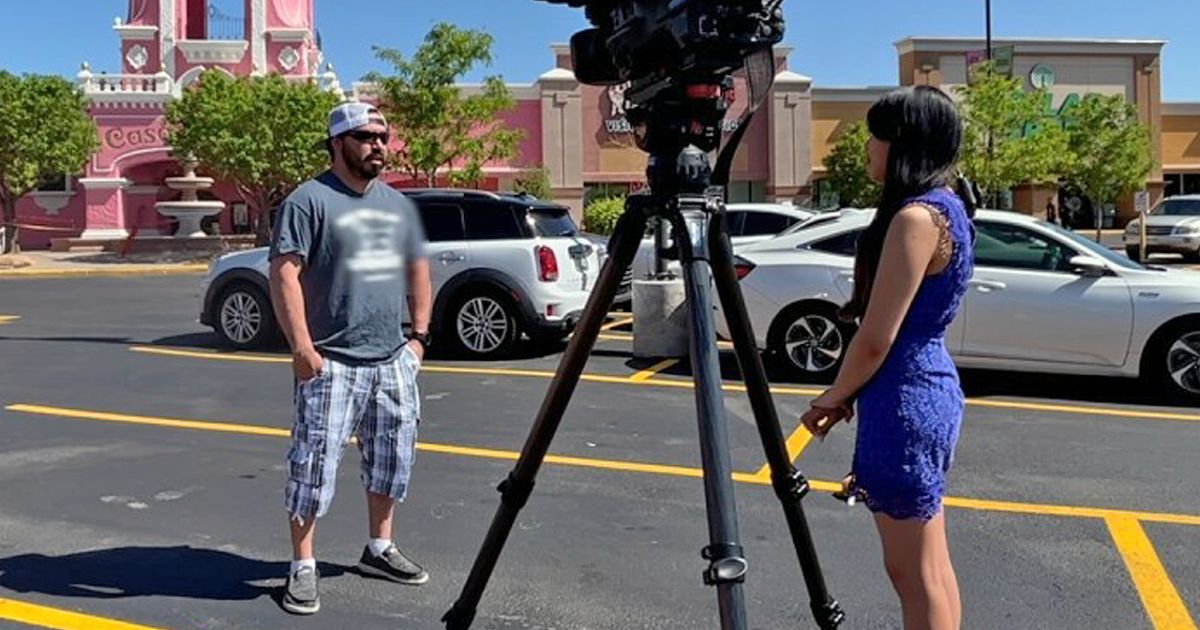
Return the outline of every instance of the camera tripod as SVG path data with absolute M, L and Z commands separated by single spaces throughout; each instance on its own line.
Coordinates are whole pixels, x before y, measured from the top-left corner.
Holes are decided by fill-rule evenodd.
M 742 586 L 749 568 L 739 541 L 719 359 L 716 343 L 710 286 L 715 284 L 728 324 L 770 470 L 772 485 L 782 505 L 819 629 L 834 630 L 844 619 L 843 611 L 827 590 L 801 502 L 810 489 L 808 481 L 794 466 L 789 455 L 734 268 L 732 248 L 726 227 L 722 187 L 712 186 L 713 174 L 707 154 L 691 141 L 712 141 L 715 124 L 696 134 L 698 128 L 721 120 L 712 103 L 711 91 L 680 90 L 676 100 L 660 108 L 658 129 L 671 130 L 645 140 L 665 150 L 651 151 L 648 173 L 650 194 L 630 196 L 609 243 L 609 251 L 578 326 L 569 343 L 514 469 L 500 485 L 501 503 L 458 600 L 442 619 L 448 630 L 466 630 L 471 626 L 481 597 L 519 512 L 532 494 L 535 477 L 545 457 L 608 312 L 622 277 L 633 261 L 646 226 L 650 219 L 665 219 L 671 224 L 683 272 L 689 318 L 689 350 L 694 382 L 710 543 L 701 554 L 710 564 L 703 573 L 703 582 L 716 588 L 722 630 L 746 630 L 746 612 Z M 705 121 L 702 125 L 672 124 L 680 121 Z M 717 167 L 728 169 L 724 154 Z

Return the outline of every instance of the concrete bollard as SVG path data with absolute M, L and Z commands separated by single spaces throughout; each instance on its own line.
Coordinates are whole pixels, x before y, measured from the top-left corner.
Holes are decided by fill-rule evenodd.
M 670 280 L 654 280 L 634 281 L 632 294 L 633 326 L 633 354 L 635 358 L 684 358 L 688 356 L 688 314 L 683 279 Z

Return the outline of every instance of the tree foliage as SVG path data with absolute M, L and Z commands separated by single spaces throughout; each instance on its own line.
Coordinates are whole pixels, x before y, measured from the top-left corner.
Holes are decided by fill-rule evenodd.
M 320 88 L 313 82 L 291 82 L 277 75 L 235 78 L 217 70 L 208 70 L 180 99 L 169 104 L 166 111 L 168 138 L 178 159 L 196 159 L 207 173 L 234 184 L 257 222 L 260 243 L 265 241 L 271 227 L 271 213 L 295 187 L 329 167 L 329 155 L 320 145 L 327 136 L 328 112 L 341 101 L 340 95 Z
M 1067 181 L 1076 185 L 1099 208 L 1113 203 L 1119 198 L 1142 188 L 1153 166 L 1150 129 L 1140 121 L 1136 107 L 1119 95 L 1105 96 L 1092 94 L 1066 112 L 1066 134 L 1073 159 L 1063 176 Z
M 514 193 L 530 195 L 540 200 L 552 201 L 553 196 L 552 185 L 549 172 L 545 167 L 538 167 L 527 171 L 517 178 L 514 183 Z
M 523 132 L 506 127 L 499 115 L 515 107 L 516 102 L 500 76 L 488 76 L 478 88 L 464 89 L 458 85 L 459 80 L 478 65 L 491 65 L 493 36 L 481 31 L 460 29 L 451 24 L 439 23 L 433 27 L 411 58 L 394 49 L 375 47 L 376 56 L 392 66 L 393 74 L 370 73 L 365 79 L 377 85 L 380 106 L 392 127 L 398 143 L 391 166 L 417 182 L 423 178 L 426 185 L 436 185 L 439 171 L 446 171 L 455 185 L 472 184 L 482 179 L 483 168 L 488 162 L 510 158 L 515 154 Z
M 1069 167 L 1073 157 L 1061 124 L 1046 107 L 1047 93 L 1043 90 L 1027 93 L 1022 86 L 1022 80 L 997 73 L 989 63 L 983 63 L 976 70 L 971 85 L 958 88 L 964 115 L 964 138 L 961 167 L 965 173 L 981 190 L 985 201 L 994 204 L 997 195 L 1018 185 L 1056 182 Z
M 0 70 L 0 201 L 3 205 L 4 237 L 4 253 L 18 252 L 16 217 L 16 203 L 19 198 L 35 190 L 45 182 L 54 178 L 81 172 L 92 155 L 99 147 L 97 127 L 89 115 L 84 98 L 72 84 L 59 77 L 35 75 L 18 76 Z
M 617 222 L 624 210 L 625 198 L 618 196 L 595 199 L 584 208 L 584 218 L 583 222 L 585 231 L 601 235 L 611 235 Z
M 865 122 L 857 122 L 837 138 L 830 152 L 823 160 L 827 173 L 825 181 L 837 194 L 840 206 L 862 208 L 873 206 L 878 200 L 881 188 L 869 177 L 867 158 L 867 144 L 870 135 Z

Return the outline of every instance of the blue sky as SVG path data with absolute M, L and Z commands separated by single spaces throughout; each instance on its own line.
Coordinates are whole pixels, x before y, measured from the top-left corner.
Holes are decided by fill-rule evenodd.
M 529 0 L 316 0 L 316 12 L 327 55 L 346 86 L 371 69 L 385 69 L 375 61 L 370 48 L 377 45 L 411 51 L 434 23 L 445 20 L 466 27 L 488 29 L 496 38 L 494 66 L 467 79 L 497 72 L 511 82 L 529 83 L 552 65 L 548 44 L 567 41 L 573 31 L 586 26 L 580 10 Z M 894 85 L 898 74 L 894 41 L 910 35 L 966 36 L 983 34 L 983 0 L 784 0 L 788 31 L 785 43 L 795 47 L 791 68 L 814 78 L 817 86 Z M 1200 101 L 1200 3 L 1187 0 L 993 0 L 993 20 L 995 36 L 1151 39 L 1168 40 L 1163 62 L 1164 100 Z M 96 69 L 117 70 L 118 40 L 110 27 L 114 17 L 125 16 L 126 0 L 67 0 L 32 2 L 6 0 L 0 25 L 0 68 L 16 72 L 54 73 L 73 76 L 85 59 Z M 241 0 L 213 0 L 229 13 Z

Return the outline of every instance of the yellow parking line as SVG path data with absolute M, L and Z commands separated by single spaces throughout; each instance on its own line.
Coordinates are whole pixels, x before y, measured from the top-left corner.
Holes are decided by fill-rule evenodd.
M 1039 411 L 1078 415 L 1088 415 L 1140 420 L 1157 420 L 1191 422 L 1200 422 L 1200 415 L 1161 411 L 1143 411 L 1108 407 L 1037 403 L 971 398 L 966 401 L 966 405 L 986 408 Z M 205 351 L 189 351 L 149 346 L 133 346 L 129 350 L 141 353 L 214 360 L 269 363 L 291 363 L 290 358 L 277 356 Z M 524 377 L 552 379 L 555 375 L 554 371 L 501 368 L 451 367 L 425 364 L 422 368 L 424 372 L 469 375 Z M 584 373 L 580 378 L 584 381 L 613 384 L 690 389 L 694 386 L 690 379 L 652 378 L 639 381 L 632 381 L 626 377 Z M 770 391 L 775 395 L 817 396 L 823 393 L 823 389 L 785 386 L 772 386 Z M 724 392 L 743 393 L 747 390 L 742 383 L 728 383 L 721 386 Z
M 646 369 L 639 371 L 628 379 L 632 382 L 641 382 L 649 380 L 660 372 L 676 365 L 680 362 L 678 359 L 666 359 Z
M 265 363 L 292 363 L 291 358 L 278 356 L 243 353 L 227 352 L 183 350 L 151 346 L 134 346 L 130 348 L 132 352 L 189 358 L 197 358 L 209 360 L 218 360 L 240 362 Z
M 600 331 L 607 331 L 624 326 L 632 324 L 635 320 L 631 317 L 624 317 L 607 323 L 601 326 Z
M 1200 526 L 1200 515 L 1148 512 L 1103 508 L 986 500 L 961 497 L 947 497 L 944 502 L 947 506 L 974 510 L 1078 518 L 1133 518 L 1141 521 Z M 278 437 L 289 436 L 289 431 L 280 428 L 219 422 L 184 420 L 90 411 L 67 408 L 22 404 L 16 404 L 5 407 L 6 411 L 66 418 L 106 421 L 133 424 Z M 703 475 L 699 468 L 554 455 L 547 458 L 549 462 L 563 465 L 697 478 Z M 417 449 L 424 451 L 495 459 L 514 460 L 520 455 L 517 451 L 510 451 L 418 442 Z M 760 478 L 757 473 L 734 472 L 734 481 L 759 485 L 770 485 L 769 479 Z M 812 479 L 811 488 L 829 493 L 841 488 L 840 483 Z
M 609 333 L 601 334 L 598 338 L 602 340 L 617 341 L 633 341 L 634 337 L 630 334 L 614 333 Z M 717 340 L 717 347 L 721 349 L 733 349 L 733 345 L 732 342 Z
M 1117 548 L 1124 561 L 1141 600 L 1155 630 L 1196 630 L 1197 626 L 1190 616 L 1187 608 L 1162 564 L 1152 544 L 1141 525 L 1136 519 L 1127 517 L 1110 517 L 1105 520 Z
M 157 630 L 149 626 L 140 625 L 23 602 L 0 598 L 0 619 L 36 626 L 61 630 Z
M 4 408 L 13 412 L 87 420 L 93 420 L 175 428 L 278 437 L 288 437 L 291 431 L 280 428 L 219 422 L 198 421 L 93 411 L 36 405 L 14 404 Z
M 1001 400 L 989 400 L 972 398 L 967 400 L 968 405 L 981 407 L 1051 412 L 1070 414 L 1101 415 L 1133 419 L 1167 420 L 1189 422 L 1200 422 L 1200 415 L 1152 411 L 1141 411 L 1115 408 L 1053 404 L 1029 403 Z
M 797 458 L 802 453 L 813 437 L 811 433 L 801 423 L 788 438 L 786 443 L 789 456 L 789 461 L 795 462 Z M 769 463 L 763 465 L 756 474 L 756 477 L 766 480 L 770 480 L 771 471 Z
M 0 315 L 0 325 L 7 324 L 20 319 L 20 316 L 6 316 Z

